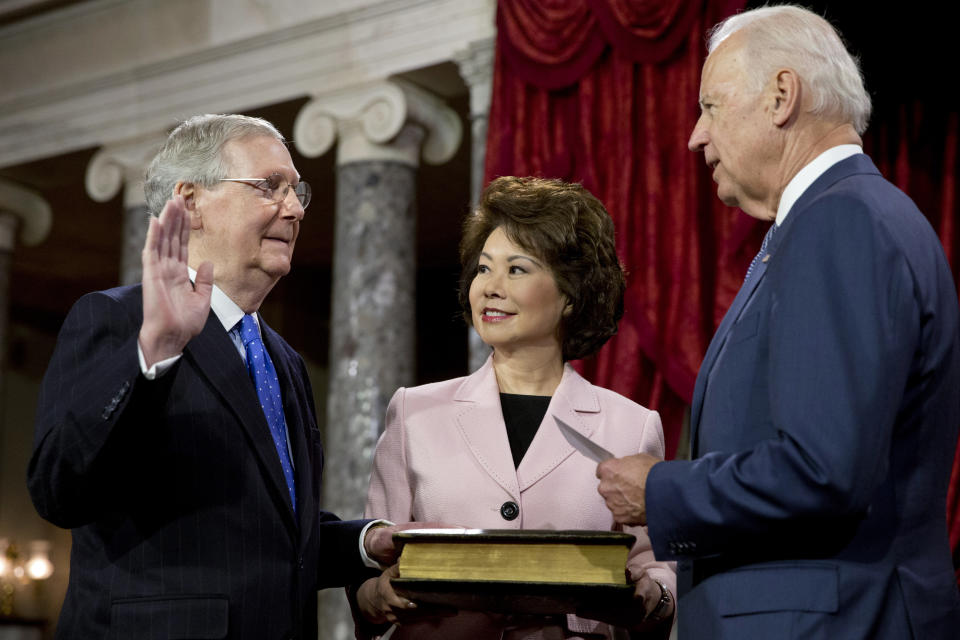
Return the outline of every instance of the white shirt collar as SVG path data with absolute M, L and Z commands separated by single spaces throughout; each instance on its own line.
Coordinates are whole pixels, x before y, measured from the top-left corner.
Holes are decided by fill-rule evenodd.
M 827 149 L 804 167 L 792 178 L 782 192 L 776 216 L 776 224 L 781 225 L 792 207 L 802 194 L 824 173 L 835 164 L 853 155 L 863 152 L 861 146 L 854 144 L 844 144 Z
M 243 310 L 217 286 L 213 284 L 211 298 L 211 308 L 223 326 L 225 330 L 229 332 L 242 319 L 245 314 Z M 195 281 L 196 271 L 188 266 L 189 275 L 191 282 Z M 256 312 L 252 314 L 259 328 L 259 322 L 258 315 Z

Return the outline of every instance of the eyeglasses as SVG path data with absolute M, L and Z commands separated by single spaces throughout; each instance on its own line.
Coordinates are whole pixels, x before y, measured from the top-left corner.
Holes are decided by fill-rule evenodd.
M 311 200 L 312 192 L 310 185 L 304 181 L 300 181 L 294 187 L 282 174 L 274 173 L 265 178 L 223 178 L 218 181 L 225 181 L 240 182 L 263 192 L 264 197 L 273 202 L 278 203 L 284 201 L 292 188 L 303 209 L 306 209 Z

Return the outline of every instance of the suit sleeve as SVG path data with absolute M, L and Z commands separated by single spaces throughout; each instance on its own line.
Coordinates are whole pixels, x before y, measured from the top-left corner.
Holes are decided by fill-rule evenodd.
M 395 393 L 389 403 L 386 415 L 386 427 L 378 442 L 375 452 L 364 517 L 386 519 L 395 522 L 405 522 L 415 519 L 412 509 L 413 496 L 408 474 L 405 445 L 404 405 L 406 390 L 400 387 Z
M 61 330 L 54 353 L 41 385 L 35 424 L 34 451 L 28 467 L 28 486 L 33 502 L 42 517 L 61 527 L 76 527 L 95 520 L 106 495 L 118 496 L 117 475 L 126 473 L 135 463 L 147 464 L 139 454 L 150 450 L 149 433 L 157 412 L 153 411 L 168 390 L 168 380 L 148 381 L 140 375 L 136 342 L 141 320 L 123 304 L 105 293 L 93 293 L 81 298 L 70 311 Z
M 760 354 L 753 368 L 766 378 L 766 391 L 773 436 L 739 452 L 712 452 L 697 460 L 657 464 L 647 481 L 648 519 L 658 558 L 677 556 L 677 541 L 685 541 L 683 554 L 698 557 L 727 554 L 750 558 L 794 556 L 836 544 L 855 527 L 887 473 L 892 433 L 918 336 L 919 324 L 912 274 L 890 231 L 879 223 L 861 199 L 835 194 L 800 213 L 760 286 L 773 286 L 767 332 L 759 334 L 769 367 L 764 370 Z M 752 389 L 732 401 L 747 401 Z M 745 425 L 732 424 L 724 427 L 736 432 Z

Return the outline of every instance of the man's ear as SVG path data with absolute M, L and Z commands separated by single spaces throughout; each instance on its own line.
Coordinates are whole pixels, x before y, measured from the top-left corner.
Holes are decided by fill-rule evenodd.
M 799 115 L 802 99 L 802 84 L 799 76 L 793 69 L 785 68 L 776 72 L 772 88 L 772 96 L 773 104 L 771 112 L 773 119 L 773 124 L 778 127 L 783 127 Z
M 173 190 L 173 195 L 179 195 L 183 197 L 184 205 L 190 216 L 191 226 L 191 230 L 202 229 L 202 219 L 196 205 L 197 188 L 195 184 L 190 182 L 177 182 Z

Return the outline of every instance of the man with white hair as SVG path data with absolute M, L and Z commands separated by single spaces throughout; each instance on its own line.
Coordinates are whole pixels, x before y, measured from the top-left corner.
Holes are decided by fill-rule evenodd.
M 679 638 L 861 638 L 865 639 L 954 638 L 960 629 L 960 600 L 951 564 L 945 517 L 945 500 L 960 418 L 960 328 L 956 289 L 938 238 L 913 201 L 882 177 L 860 147 L 871 106 L 856 64 L 829 23 L 799 6 L 775 6 L 746 12 L 722 23 L 712 32 L 700 90 L 701 116 L 689 140 L 690 150 L 703 152 L 722 201 L 773 225 L 707 352 L 696 382 L 691 415 L 691 460 L 662 462 L 642 454 L 599 464 L 600 491 L 619 523 L 647 523 L 658 560 L 679 560 Z

